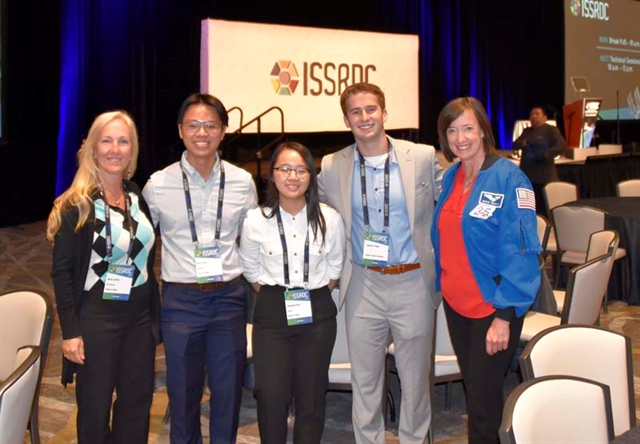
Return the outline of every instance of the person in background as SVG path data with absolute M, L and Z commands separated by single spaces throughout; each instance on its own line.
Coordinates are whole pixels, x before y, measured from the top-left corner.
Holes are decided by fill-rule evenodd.
M 154 225 L 159 227 L 162 240 L 162 331 L 164 340 L 167 370 L 167 386 L 171 419 L 170 434 L 171 443 L 201 443 L 200 408 L 206 369 L 210 393 L 210 438 L 212 443 L 235 443 L 246 361 L 246 283 L 242 280 L 237 241 L 246 212 L 257 205 L 256 189 L 252 177 L 248 172 L 220 159 L 217 151 L 228 125 L 227 111 L 221 101 L 214 96 L 195 93 L 186 98 L 178 112 L 178 132 L 186 148 L 180 160 L 151 176 L 142 192 L 150 207 Z
M 319 201 L 317 189 L 317 175 L 312 156 L 307 148 L 297 142 L 284 142 L 277 147 L 271 158 L 269 190 L 265 205 L 248 212 L 241 237 L 240 254 L 246 280 L 250 282 L 257 294 L 253 326 L 253 360 L 255 368 L 254 394 L 257 401 L 258 420 L 261 442 L 273 444 L 285 444 L 287 437 L 287 418 L 292 399 L 295 415 L 293 440 L 297 443 L 319 444 L 323 433 L 325 414 L 325 398 L 328 385 L 328 371 L 336 334 L 336 320 L 337 310 L 330 293 L 338 281 L 343 264 L 345 236 L 341 217 L 336 211 Z
M 439 197 L 442 173 L 433 147 L 395 139 L 386 135 L 384 127 L 387 113 L 384 94 L 378 86 L 368 83 L 357 83 L 345 88 L 340 99 L 345 124 L 353 133 L 355 143 L 322 159 L 319 181 L 320 198 L 336 209 L 343 217 L 347 239 L 346 259 L 340 279 L 340 308 L 345 301 L 348 345 L 352 369 L 353 402 L 352 413 L 355 442 L 380 443 L 385 441 L 385 425 L 382 406 L 387 345 L 391 334 L 395 347 L 395 360 L 402 386 L 399 438 L 401 443 L 424 443 L 431 423 L 430 379 L 435 311 L 440 303 L 440 295 L 435 290 L 435 267 L 430 235 L 434 201 Z
M 52 277 L 62 334 L 63 369 L 62 384 L 71 383 L 76 372 L 77 428 L 78 443 L 90 444 L 113 443 L 123 444 L 148 442 L 150 410 L 154 388 L 155 347 L 160 342 L 159 325 L 159 292 L 153 269 L 155 249 L 155 235 L 149 211 L 137 185 L 128 179 L 135 173 L 139 149 L 136 126 L 131 117 L 123 110 L 102 113 L 95 119 L 78 153 L 78 169 L 70 187 L 56 199 L 47 223 L 47 238 L 53 242 Z M 114 389 L 116 396 L 111 412 Z
M 431 235 L 436 254 L 437 289 L 442 292 L 450 335 L 459 363 L 466 393 L 469 443 L 499 443 L 498 430 L 502 419 L 504 378 L 518 345 L 525 313 L 534 300 L 540 284 L 538 254 L 541 250 L 537 234 L 534 192 L 527 177 L 512 162 L 497 155 L 494 138 L 484 107 L 476 98 L 466 97 L 452 100 L 442 110 L 438 119 L 438 134 L 442 151 L 448 161 L 460 158 L 444 175 L 442 193 L 436 206 Z
M 522 133 L 513 144 L 513 150 L 521 150 L 520 167 L 532 184 L 535 195 L 537 213 L 548 217 L 544 197 L 544 186 L 550 182 L 559 180 L 554 158 L 564 153 L 566 146 L 565 140 L 557 127 L 547 123 L 547 114 L 542 106 L 534 106 L 530 112 L 530 127 L 524 129 Z

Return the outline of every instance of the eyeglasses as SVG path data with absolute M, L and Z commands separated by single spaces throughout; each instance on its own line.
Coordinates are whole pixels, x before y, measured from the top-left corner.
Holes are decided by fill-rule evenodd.
M 221 129 L 223 125 L 216 122 L 210 121 L 190 120 L 192 121 L 182 122 L 182 127 L 185 132 L 190 135 L 194 134 L 200 131 L 201 128 L 204 127 L 206 133 L 211 135 L 217 132 Z
M 298 178 L 306 178 L 310 174 L 310 170 L 308 168 L 300 167 L 296 168 L 288 166 L 280 166 L 272 168 L 279 173 L 283 177 L 289 177 L 290 173 L 295 172 Z

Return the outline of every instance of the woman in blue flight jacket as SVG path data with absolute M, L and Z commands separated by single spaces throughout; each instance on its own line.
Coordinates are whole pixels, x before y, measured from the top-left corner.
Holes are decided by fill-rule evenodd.
M 476 98 L 466 97 L 452 100 L 441 111 L 438 121 L 438 131 L 441 148 L 447 160 L 452 161 L 457 157 L 461 160 L 449 168 L 443 179 L 443 189 L 435 210 L 432 234 L 436 260 L 436 289 L 442 291 L 449 330 L 465 384 L 469 421 L 469 443 L 499 443 L 498 431 L 502 416 L 504 376 L 509 367 L 519 341 L 524 315 L 534 300 L 540 284 L 538 254 L 541 250 L 536 228 L 535 198 L 530 181 L 518 167 L 496 154 L 495 143 L 488 118 L 482 104 Z

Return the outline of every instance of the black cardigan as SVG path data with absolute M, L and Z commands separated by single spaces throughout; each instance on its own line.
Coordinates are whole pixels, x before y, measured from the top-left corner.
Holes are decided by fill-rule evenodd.
M 77 232 L 75 229 L 79 216 L 77 207 L 70 207 L 61 213 L 61 225 L 54 242 L 51 277 L 53 281 L 56 301 L 56 306 L 61 326 L 63 339 L 69 339 L 81 336 L 81 332 L 78 317 L 78 309 L 82 303 L 84 285 L 89 268 L 95 228 L 95 219 L 93 207 L 85 224 Z M 155 247 L 149 251 L 147 266 L 149 284 L 152 290 L 150 311 L 151 313 L 152 331 L 157 344 L 161 343 L 160 326 L 160 298 L 158 284 L 154 273 Z M 149 209 L 138 186 L 133 182 L 125 180 L 124 183 L 128 191 L 137 194 L 141 210 L 153 224 Z M 75 364 L 63 357 L 62 384 L 73 382 L 75 370 Z

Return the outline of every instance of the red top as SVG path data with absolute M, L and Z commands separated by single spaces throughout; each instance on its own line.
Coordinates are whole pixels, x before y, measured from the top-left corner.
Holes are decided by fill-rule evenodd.
M 495 312 L 492 303 L 486 303 L 483 298 L 474 276 L 467 254 L 462 231 L 462 216 L 469 192 L 473 185 L 463 194 L 464 174 L 461 167 L 455 177 L 452 192 L 442 208 L 439 219 L 438 228 L 441 240 L 440 256 L 441 270 L 441 287 L 443 296 L 452 308 L 458 313 L 466 317 L 476 319 L 488 316 Z

